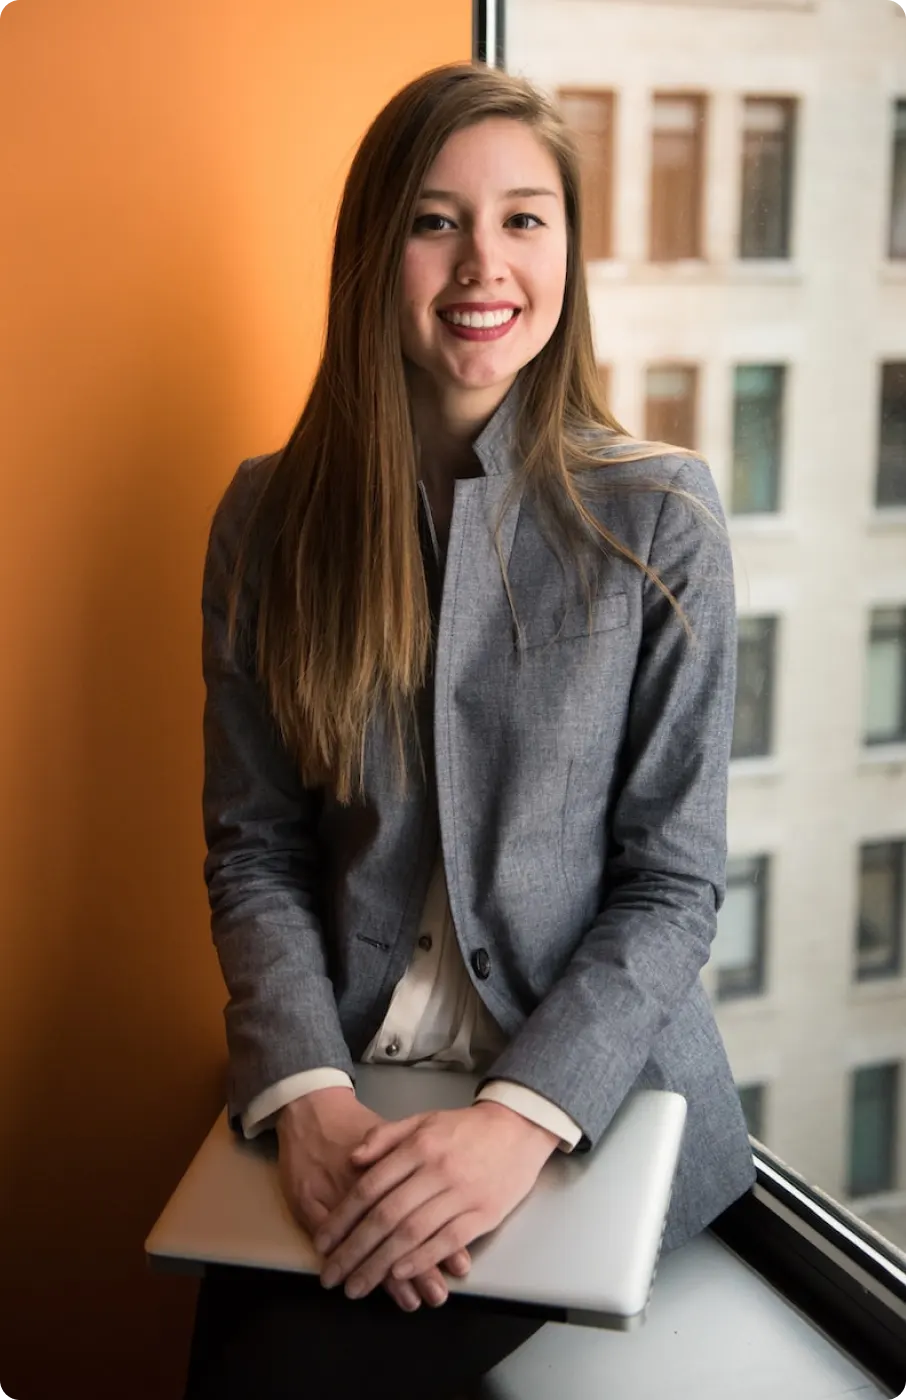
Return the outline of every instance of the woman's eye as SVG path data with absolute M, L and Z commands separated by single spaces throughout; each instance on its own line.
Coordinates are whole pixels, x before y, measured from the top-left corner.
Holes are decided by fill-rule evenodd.
M 526 213 L 518 213 L 511 216 L 507 223 L 512 226 L 514 225 L 521 231 L 544 226 L 542 221 L 537 215 Z
M 423 214 L 414 220 L 413 233 L 428 232 L 442 232 L 453 226 L 453 222 L 449 217 L 438 214 Z

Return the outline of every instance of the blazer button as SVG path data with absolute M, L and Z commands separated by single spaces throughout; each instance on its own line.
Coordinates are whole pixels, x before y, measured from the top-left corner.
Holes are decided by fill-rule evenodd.
M 393 1039 L 385 1046 L 385 1055 L 392 1058 L 397 1056 L 399 1053 L 401 1048 L 400 1043 L 397 1039 Z
M 433 945 L 433 941 L 431 936 L 427 934 L 422 934 L 418 940 L 418 947 L 425 952 L 430 951 Z
M 471 963 L 475 975 L 481 980 L 485 980 L 490 976 L 491 966 L 491 962 L 490 957 L 486 949 L 482 948 L 477 950 L 472 954 Z

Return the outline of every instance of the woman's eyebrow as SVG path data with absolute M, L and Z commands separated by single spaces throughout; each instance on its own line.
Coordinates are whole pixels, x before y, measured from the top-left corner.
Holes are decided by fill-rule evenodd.
M 547 196 L 558 198 L 557 192 L 551 189 L 539 187 L 519 187 L 502 192 L 501 198 L 526 198 L 538 196 Z M 419 197 L 423 199 L 429 199 L 444 200 L 450 202 L 457 202 L 460 197 L 454 192 L 437 189 L 423 189 Z

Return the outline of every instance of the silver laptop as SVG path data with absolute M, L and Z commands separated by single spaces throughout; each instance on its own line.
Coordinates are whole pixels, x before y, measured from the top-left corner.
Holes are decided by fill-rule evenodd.
M 642 1089 L 628 1096 L 595 1151 L 585 1154 L 553 1153 L 529 1196 L 496 1231 L 471 1245 L 473 1264 L 466 1280 L 450 1279 L 450 1292 L 535 1305 L 559 1320 L 625 1330 L 644 1320 L 661 1244 L 686 1115 L 686 1102 L 680 1094 Z M 292 1218 L 281 1194 L 272 1133 L 248 1143 L 230 1131 L 225 1112 L 215 1123 L 146 1241 L 145 1249 L 155 1267 L 202 1272 L 206 1263 L 319 1274 L 320 1261 L 309 1239 Z M 428 1110 L 461 1107 L 471 1102 L 477 1080 L 468 1075 L 426 1069 L 368 1065 L 357 1069 L 358 1098 L 388 1120 Z

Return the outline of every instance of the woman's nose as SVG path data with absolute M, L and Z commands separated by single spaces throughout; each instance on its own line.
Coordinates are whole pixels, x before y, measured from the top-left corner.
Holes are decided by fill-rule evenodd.
M 457 267 L 457 280 L 464 284 L 473 282 L 486 283 L 501 280 L 506 272 L 506 262 L 500 242 L 491 232 L 473 231 L 468 239 Z

